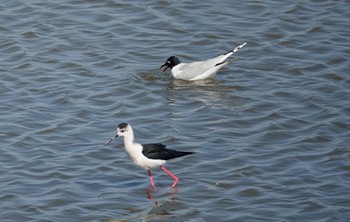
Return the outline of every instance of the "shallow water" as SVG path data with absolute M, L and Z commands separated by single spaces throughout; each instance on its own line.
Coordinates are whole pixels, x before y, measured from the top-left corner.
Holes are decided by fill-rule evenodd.
M 349 162 L 350 122 L 349 3 L 345 1 L 292 1 L 288 3 L 275 1 L 209 2 L 131 1 L 10 1 L 0 4 L 1 20 L 0 33 L 0 121 L 1 148 L 0 153 L 0 221 L 289 221 L 347 221 L 350 217 L 350 166 Z M 116 124 L 128 121 L 134 128 L 136 139 L 139 143 L 163 142 L 170 148 L 197 153 L 168 163 L 167 167 L 181 179 L 176 189 L 171 189 L 172 179 L 159 169 L 153 171 L 157 191 L 150 190 L 147 172 L 134 166 L 125 154 L 121 138 L 106 146 L 102 145 L 115 134 Z M 214 79 L 198 82 L 174 81 L 169 73 L 160 73 L 159 68 L 170 55 L 178 55 L 184 62 L 205 59 L 231 49 L 247 41 L 246 46 L 235 54 L 235 61 L 219 72 Z

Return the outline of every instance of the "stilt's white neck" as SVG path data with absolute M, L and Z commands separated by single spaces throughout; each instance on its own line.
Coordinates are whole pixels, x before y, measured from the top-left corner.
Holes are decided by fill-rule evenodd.
M 127 134 L 127 135 L 124 136 L 124 144 L 127 151 L 131 149 L 132 149 L 132 148 L 134 144 L 134 134 L 132 129 L 131 126 Z
M 125 150 L 127 154 L 132 160 L 136 165 L 140 166 L 140 159 L 142 156 L 141 151 L 142 153 L 142 147 L 141 145 L 134 142 L 134 135 L 132 130 L 131 127 L 125 136 L 124 134 L 124 144 Z
M 132 146 L 134 143 L 134 137 L 125 137 L 124 140 L 125 147 L 132 147 Z

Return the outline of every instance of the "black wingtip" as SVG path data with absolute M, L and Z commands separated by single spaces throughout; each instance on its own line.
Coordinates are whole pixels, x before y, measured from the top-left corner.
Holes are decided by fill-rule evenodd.
M 191 155 L 192 154 L 196 154 L 193 152 L 189 152 L 181 151 L 177 151 L 180 153 L 179 157 L 182 156 Z
M 220 63 L 218 63 L 214 66 L 218 66 L 227 62 L 228 61 L 224 61 Z
M 233 52 L 234 53 L 245 46 L 247 43 L 248 42 L 244 42 L 244 43 L 231 50 L 224 54 L 225 55 L 226 55 Z

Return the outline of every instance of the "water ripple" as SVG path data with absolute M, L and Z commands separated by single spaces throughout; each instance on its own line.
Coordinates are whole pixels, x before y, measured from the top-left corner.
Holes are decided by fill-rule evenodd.
M 24 2 L 8 1 L 0 6 L 2 14 L 0 52 L 3 56 L 0 62 L 0 131 L 2 146 L 0 150 L 1 221 L 179 221 L 345 221 L 350 217 L 349 164 L 350 109 L 349 99 L 349 47 L 348 6 L 346 1 L 296 2 L 253 1 L 237 2 L 233 5 L 231 1 L 207 2 L 134 1 L 130 2 L 59 1 L 46 2 L 32 0 Z M 170 148 L 197 152 L 193 155 L 167 164 L 169 169 L 181 179 L 177 189 L 170 188 L 172 180 L 160 170 L 155 169 L 153 175 L 159 190 L 149 190 L 147 172 L 135 167 L 127 157 L 120 139 L 107 146 L 103 144 L 115 134 L 115 126 L 121 122 L 130 122 L 135 128 L 137 141 L 141 143 L 163 142 Z M 236 60 L 218 73 L 215 79 L 198 82 L 188 82 L 173 80 L 169 73 L 159 73 L 159 67 L 169 55 L 177 55 L 184 61 L 206 59 L 231 49 L 241 42 L 248 42 L 247 46 L 234 56 Z

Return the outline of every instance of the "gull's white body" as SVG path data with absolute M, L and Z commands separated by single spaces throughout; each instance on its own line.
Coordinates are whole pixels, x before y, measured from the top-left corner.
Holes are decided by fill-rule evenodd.
M 227 61 L 219 65 L 215 65 L 222 62 L 227 58 L 230 56 L 222 55 L 219 56 L 205 61 L 200 61 L 189 63 L 181 63 L 172 68 L 171 72 L 174 78 L 177 79 L 188 80 L 190 81 L 201 80 L 214 77 L 219 70 L 229 62 Z
M 214 77 L 219 70 L 223 67 L 229 63 L 229 61 L 224 61 L 228 58 L 234 53 L 246 45 L 246 43 L 241 45 L 230 51 L 225 54 L 203 61 L 197 61 L 189 63 L 181 63 L 179 60 L 179 63 L 171 67 L 171 72 L 174 78 L 177 79 L 186 80 L 191 81 L 202 80 Z M 167 62 L 163 66 L 171 63 Z

